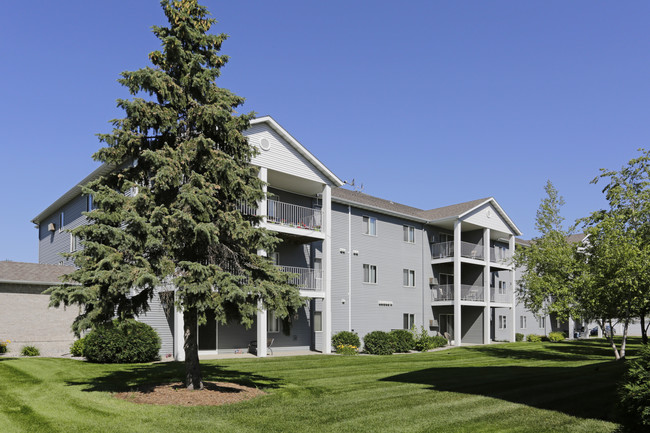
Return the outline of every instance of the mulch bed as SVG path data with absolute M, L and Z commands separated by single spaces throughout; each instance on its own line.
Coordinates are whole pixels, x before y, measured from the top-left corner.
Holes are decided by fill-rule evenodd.
M 216 406 L 235 403 L 248 400 L 266 394 L 266 393 L 256 388 L 248 387 L 232 383 L 222 382 L 204 382 L 204 389 L 196 391 L 186 389 L 183 383 L 178 382 L 169 384 L 155 385 L 144 387 L 134 391 L 115 393 L 114 397 L 135 403 L 143 404 L 164 405 L 193 406 Z

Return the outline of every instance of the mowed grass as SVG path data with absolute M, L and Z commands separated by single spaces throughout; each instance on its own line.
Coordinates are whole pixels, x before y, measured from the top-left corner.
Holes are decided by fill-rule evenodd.
M 615 362 L 603 339 L 560 343 L 517 343 L 455 348 L 437 352 L 407 355 L 346 357 L 317 355 L 313 356 L 202 361 L 204 380 L 237 382 L 266 389 L 268 395 L 241 403 L 217 407 L 188 407 L 139 405 L 112 397 L 113 392 L 128 390 L 142 384 L 164 383 L 180 380 L 183 374 L 183 363 L 161 363 L 142 365 L 100 365 L 67 359 L 35 358 L 0 358 L 0 432 L 241 432 L 505 432 L 610 432 L 618 427 L 612 422 L 616 396 L 616 386 L 625 368 L 624 363 Z M 641 342 L 633 338 L 629 353 L 632 357 Z

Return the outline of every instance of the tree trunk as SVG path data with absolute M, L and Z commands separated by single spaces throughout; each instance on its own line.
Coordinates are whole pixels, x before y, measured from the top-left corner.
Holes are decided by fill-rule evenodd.
M 627 336 L 628 332 L 629 322 L 626 320 L 624 323 L 624 327 L 622 340 L 621 349 L 621 359 L 625 359 L 626 345 Z
M 645 317 L 647 313 L 645 307 L 640 313 L 640 323 L 641 329 L 642 343 L 647 346 L 648 342 L 647 328 L 645 324 Z
M 617 360 L 621 359 L 618 349 L 614 341 L 613 336 L 613 328 L 611 324 L 611 320 L 610 319 L 609 324 L 610 332 L 607 332 L 605 326 L 607 321 L 603 320 L 602 321 L 598 321 L 598 325 L 600 326 L 603 333 L 606 337 L 610 344 L 615 356 L 616 361 Z
M 198 354 L 197 315 L 196 309 L 190 309 L 183 312 L 184 326 L 184 340 L 185 362 L 186 377 L 185 382 L 187 389 L 192 390 L 201 390 L 203 387 Z

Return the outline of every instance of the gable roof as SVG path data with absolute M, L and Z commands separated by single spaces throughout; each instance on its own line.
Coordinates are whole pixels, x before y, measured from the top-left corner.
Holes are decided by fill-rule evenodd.
M 355 205 L 390 214 L 399 216 L 426 223 L 433 223 L 438 221 L 459 218 L 482 206 L 488 202 L 495 208 L 517 235 L 521 235 L 521 232 L 503 210 L 493 197 L 479 199 L 428 210 L 424 210 L 368 195 L 357 191 L 353 191 L 342 188 L 334 188 L 332 191 L 332 200 L 336 202 Z
M 319 160 L 274 119 L 270 115 L 266 115 L 251 120 L 249 125 L 255 125 L 263 123 L 267 124 L 295 149 L 328 179 L 331 181 L 334 186 L 339 187 L 345 183 L 335 175 Z
M 0 283 L 28 284 L 49 285 L 61 284 L 60 277 L 69 273 L 76 269 L 72 266 L 56 265 L 33 263 L 5 261 L 0 261 Z

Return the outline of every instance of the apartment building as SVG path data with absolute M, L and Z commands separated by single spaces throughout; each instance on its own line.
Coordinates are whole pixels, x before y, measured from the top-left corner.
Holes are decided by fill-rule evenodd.
M 272 337 L 274 350 L 308 349 L 331 353 L 331 334 L 345 329 L 356 332 L 362 337 L 369 331 L 422 327 L 432 334 L 449 334 L 455 345 L 488 343 L 494 340 L 514 340 L 517 321 L 524 320 L 527 327 L 529 319 L 520 319 L 515 298 L 515 272 L 509 261 L 515 247 L 515 237 L 522 234 L 494 198 L 485 198 L 434 209 L 419 209 L 343 188 L 343 182 L 272 118 L 267 116 L 253 120 L 245 135 L 260 152 L 251 162 L 259 168 L 259 177 L 267 183 L 267 197 L 253 211 L 262 216 L 262 226 L 276 233 L 282 242 L 276 251 L 261 251 L 279 267 L 298 276 L 293 280 L 307 301 L 303 311 L 289 323 L 280 320 L 271 312 L 260 310 L 255 324 L 250 330 L 234 323 L 223 326 L 212 320 L 199 328 L 198 344 L 201 355 L 245 351 L 253 339 L 263 348 Z M 82 195 L 80 186 L 75 186 L 33 219 L 39 230 L 39 263 L 71 265 L 60 254 L 82 247 L 67 230 L 88 222 L 81 212 L 92 209 L 92 197 Z M 173 287 L 160 287 L 149 311 L 138 318 L 157 329 L 163 342 L 160 356 L 184 359 L 182 315 L 173 306 Z M 81 186 L 114 168 L 104 165 L 81 181 Z

